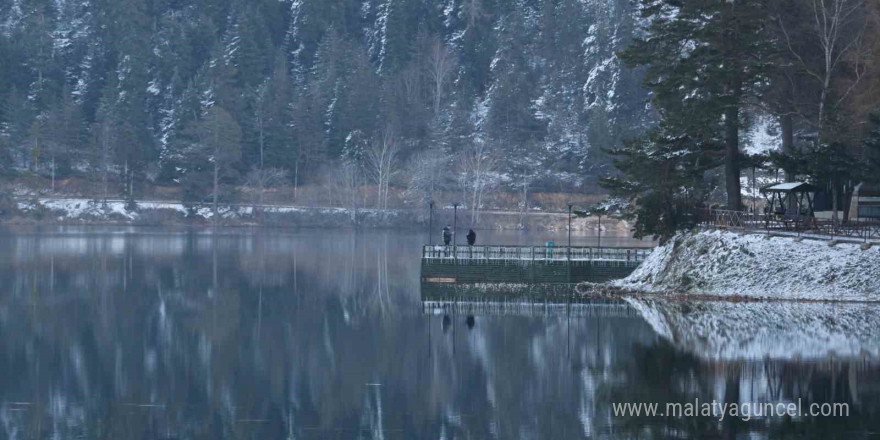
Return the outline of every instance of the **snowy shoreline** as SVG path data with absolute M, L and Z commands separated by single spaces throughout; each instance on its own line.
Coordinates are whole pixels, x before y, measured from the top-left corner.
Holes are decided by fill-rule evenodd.
M 209 202 L 194 207 L 192 215 L 181 202 L 137 200 L 137 209 L 128 211 L 124 200 L 107 200 L 106 205 L 93 199 L 83 198 L 32 198 L 16 200 L 18 212 L 0 219 L 0 224 L 78 224 L 101 225 L 170 226 L 207 226 L 212 224 L 213 213 Z M 262 218 L 254 218 L 252 205 L 241 204 L 232 206 L 220 206 L 217 226 L 232 227 L 245 227 L 258 226 L 349 229 L 353 228 L 410 230 L 424 228 L 428 223 L 427 213 L 420 209 L 388 209 L 325 207 L 290 205 L 266 205 Z M 481 212 L 480 229 L 509 230 L 564 231 L 567 226 L 568 217 L 566 213 L 548 212 L 530 212 L 522 215 L 518 212 L 491 210 Z M 597 231 L 601 226 L 604 235 L 628 235 L 631 228 L 628 222 L 604 219 L 600 227 L 594 218 L 575 220 L 572 228 L 577 231 Z M 434 225 L 453 224 L 453 209 L 434 209 Z M 459 224 L 467 220 L 468 214 L 459 209 Z
M 880 302 L 880 249 L 876 247 L 865 249 L 860 244 L 838 243 L 832 246 L 827 242 L 749 234 L 742 235 L 722 230 L 680 234 L 654 251 L 642 265 L 627 278 L 610 283 L 608 288 L 619 290 L 624 296 L 628 293 L 684 297 L 725 299 L 872 302 Z

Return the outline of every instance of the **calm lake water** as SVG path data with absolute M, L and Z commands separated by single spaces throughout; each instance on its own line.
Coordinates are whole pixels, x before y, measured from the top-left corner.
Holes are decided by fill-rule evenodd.
M 880 434 L 880 378 L 874 337 L 879 319 L 870 309 L 815 304 L 802 311 L 784 303 L 714 312 L 711 305 L 652 305 L 607 307 L 578 305 L 459 309 L 455 314 L 422 306 L 419 253 L 424 234 L 365 232 L 227 230 L 221 232 L 134 228 L 68 228 L 3 228 L 0 240 L 0 439 L 559 439 L 608 438 L 866 438 Z M 733 418 L 615 416 L 613 402 L 694 402 L 717 402 L 848 403 L 850 417 L 759 417 L 748 422 Z M 480 233 L 479 241 L 528 244 L 565 243 L 566 236 Z M 791 312 L 798 316 L 821 317 L 816 327 L 829 329 L 801 336 Z M 851 328 L 835 320 L 839 316 L 855 317 Z M 621 245 L 639 244 L 623 238 L 602 242 Z M 742 334 L 743 322 L 756 326 L 754 334 Z M 592 238 L 574 237 L 574 244 L 590 243 Z M 656 325 L 658 315 L 668 327 Z

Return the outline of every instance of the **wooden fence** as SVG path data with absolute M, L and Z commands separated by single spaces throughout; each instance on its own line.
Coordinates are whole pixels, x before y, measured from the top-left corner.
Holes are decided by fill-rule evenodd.
M 818 219 L 814 217 L 799 215 L 783 215 L 772 213 L 752 213 L 741 211 L 710 209 L 698 210 L 698 224 L 703 227 L 718 229 L 727 229 L 740 230 L 764 233 L 780 233 L 784 235 L 789 235 L 832 240 L 837 239 L 847 239 L 866 242 L 875 241 L 880 241 L 880 220 L 860 218 L 834 221 L 829 219 Z

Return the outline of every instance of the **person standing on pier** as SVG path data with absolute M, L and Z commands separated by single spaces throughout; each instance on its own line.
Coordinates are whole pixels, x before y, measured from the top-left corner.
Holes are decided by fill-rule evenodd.
M 476 234 L 474 230 L 470 229 L 466 237 L 468 245 L 472 247 L 475 243 L 476 239 Z
M 442 235 L 443 241 L 446 246 L 450 246 L 449 245 L 452 239 L 452 233 L 450 225 L 446 225 L 442 230 Z

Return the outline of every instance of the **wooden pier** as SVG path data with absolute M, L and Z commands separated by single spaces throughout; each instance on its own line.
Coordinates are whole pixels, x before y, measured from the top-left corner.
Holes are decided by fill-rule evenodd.
M 653 248 L 635 247 L 607 247 L 499 246 L 492 245 L 478 246 L 459 246 L 427 245 L 422 249 L 421 272 L 423 286 L 433 284 L 533 283 L 557 283 L 602 282 L 626 277 L 645 260 Z

